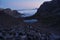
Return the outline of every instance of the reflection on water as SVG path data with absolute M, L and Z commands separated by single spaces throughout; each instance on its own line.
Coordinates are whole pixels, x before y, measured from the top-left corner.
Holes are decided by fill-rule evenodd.
M 37 19 L 32 19 L 30 20 L 24 20 L 24 22 L 29 23 L 34 23 L 38 21 Z

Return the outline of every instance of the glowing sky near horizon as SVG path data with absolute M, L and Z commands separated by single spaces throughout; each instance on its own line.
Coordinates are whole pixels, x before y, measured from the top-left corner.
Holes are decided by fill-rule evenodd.
M 45 1 L 51 1 L 49 0 L 0 0 L 0 8 L 5 8 L 18 9 L 26 9 L 27 8 L 28 9 L 33 8 L 37 8 Z

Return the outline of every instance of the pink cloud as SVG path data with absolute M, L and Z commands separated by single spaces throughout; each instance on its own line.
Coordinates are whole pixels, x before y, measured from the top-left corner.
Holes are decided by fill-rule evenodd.
M 21 2 L 23 3 L 16 2 L 12 2 L 14 3 L 9 3 L 11 6 L 18 7 L 30 8 L 35 8 L 40 6 L 40 3 L 38 2 L 23 2 L 25 3 Z

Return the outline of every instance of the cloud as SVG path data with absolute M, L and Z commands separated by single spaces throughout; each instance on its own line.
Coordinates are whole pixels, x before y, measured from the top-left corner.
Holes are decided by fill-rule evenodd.
M 15 9 L 28 8 L 38 8 L 44 1 L 48 1 L 46 0 L 32 0 L 34 1 L 30 0 L 26 1 L 28 0 L 16 0 L 18 1 L 14 0 L 2 0 L 0 3 L 0 7 L 4 8 L 8 8 L 6 7 L 10 8 Z
M 15 3 L 17 2 L 13 2 L 8 4 L 11 6 L 17 7 L 21 8 L 19 7 L 28 8 L 36 8 L 37 7 L 38 8 L 39 7 L 41 3 L 37 2 L 26 2 L 22 3 L 24 2 L 20 3 L 19 2 Z

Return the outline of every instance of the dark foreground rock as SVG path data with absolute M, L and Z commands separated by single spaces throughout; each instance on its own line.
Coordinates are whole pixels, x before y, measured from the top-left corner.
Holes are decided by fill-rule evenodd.
M 0 40 L 60 40 L 60 36 L 59 35 L 55 35 L 54 33 L 43 32 L 35 29 L 37 29 L 37 27 L 35 28 L 31 26 L 29 27 L 30 26 L 23 27 L 19 26 L 21 27 L 8 29 L 2 28 L 0 26 Z

